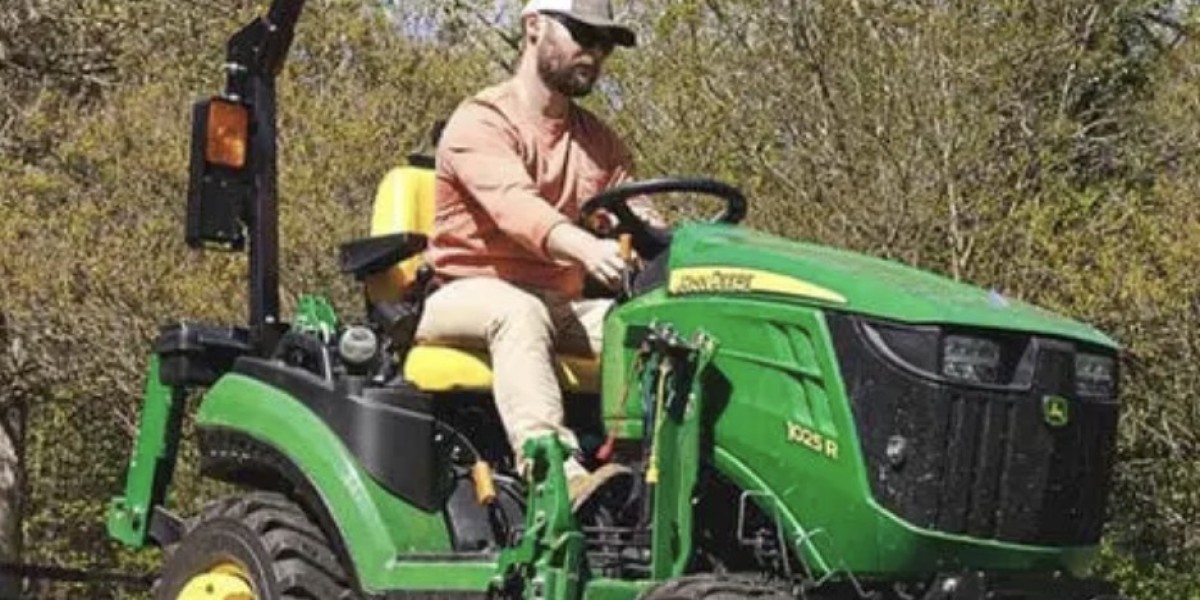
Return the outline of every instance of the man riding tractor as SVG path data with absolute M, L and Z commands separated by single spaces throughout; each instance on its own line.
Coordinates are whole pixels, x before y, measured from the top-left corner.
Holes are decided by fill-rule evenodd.
M 562 393 L 552 364 L 555 349 L 572 354 L 599 355 L 604 317 L 612 300 L 581 298 L 585 274 L 614 290 L 620 285 L 627 259 L 616 240 L 598 237 L 575 224 L 583 201 L 608 188 L 633 180 L 633 160 L 623 141 L 604 122 L 574 101 L 590 93 L 614 47 L 635 45 L 634 32 L 614 21 L 610 0 L 531 0 L 521 12 L 523 49 L 514 75 L 509 80 L 484 90 L 461 104 L 446 126 L 436 152 L 435 215 L 427 256 L 436 273 L 417 334 L 419 339 L 466 345 L 483 345 L 491 354 L 496 405 L 519 464 L 521 447 L 532 437 L 554 433 L 572 453 L 565 466 L 574 505 L 582 505 L 599 487 L 629 485 L 630 469 L 607 463 L 591 474 L 584 468 L 576 435 L 563 424 Z M 643 205 L 640 216 L 662 225 L 652 209 Z

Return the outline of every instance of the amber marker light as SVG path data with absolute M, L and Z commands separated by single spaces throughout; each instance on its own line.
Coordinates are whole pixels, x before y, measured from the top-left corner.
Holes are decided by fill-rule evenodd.
M 205 155 L 206 161 L 210 163 L 239 169 L 245 166 L 247 153 L 249 116 L 246 107 L 240 104 L 217 98 L 213 98 L 209 103 Z

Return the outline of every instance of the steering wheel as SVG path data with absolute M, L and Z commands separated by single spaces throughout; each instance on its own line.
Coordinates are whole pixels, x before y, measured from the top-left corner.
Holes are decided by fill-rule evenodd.
M 649 230 L 649 225 L 633 213 L 628 204 L 628 200 L 635 197 L 676 192 L 689 192 L 715 196 L 725 201 L 724 210 L 710 221 L 716 223 L 738 224 L 745 217 L 747 209 L 747 202 L 742 192 L 733 186 L 716 180 L 697 178 L 663 178 L 626 183 L 606 190 L 585 201 L 580 210 L 580 218 L 585 221 L 598 210 L 605 210 L 613 213 L 621 222 L 621 228 L 635 234 L 643 233 Z
M 645 272 L 639 269 L 632 285 L 627 278 L 624 292 L 619 299 L 654 284 L 665 275 L 664 250 L 670 245 L 671 235 L 669 231 L 654 227 L 635 214 L 627 203 L 631 198 L 676 192 L 688 192 L 717 197 L 725 201 L 724 209 L 710 221 L 714 223 L 738 224 L 746 216 L 747 204 L 744 194 L 733 186 L 716 180 L 697 178 L 664 178 L 622 184 L 602 192 L 585 201 L 580 210 L 580 222 L 586 225 L 591 221 L 590 217 L 600 210 L 611 212 L 620 220 L 613 234 L 629 233 L 632 238 L 632 244 L 639 256 L 648 261 Z

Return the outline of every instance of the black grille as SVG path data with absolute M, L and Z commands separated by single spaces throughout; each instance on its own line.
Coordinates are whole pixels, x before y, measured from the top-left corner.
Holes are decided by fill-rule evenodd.
M 1095 544 L 1100 536 L 1113 461 L 1118 409 L 1114 398 L 1079 398 L 1074 391 L 1075 344 L 1051 338 L 1027 338 L 1027 367 L 1033 369 L 1028 383 L 1015 389 L 962 386 L 899 363 L 868 336 L 863 321 L 854 316 L 835 314 L 829 316 L 829 324 L 869 472 L 872 491 L 877 501 L 914 525 L 932 530 L 1015 543 L 1062 546 Z M 1048 395 L 1068 399 L 1070 419 L 1064 426 L 1048 425 L 1043 405 Z M 939 344 L 938 328 L 923 328 L 930 344 Z

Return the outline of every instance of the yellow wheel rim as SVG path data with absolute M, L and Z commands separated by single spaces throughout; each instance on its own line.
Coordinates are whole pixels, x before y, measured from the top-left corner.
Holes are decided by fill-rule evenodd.
M 244 568 L 234 563 L 220 563 L 194 576 L 190 579 L 177 596 L 177 600 L 257 600 L 248 574 Z

